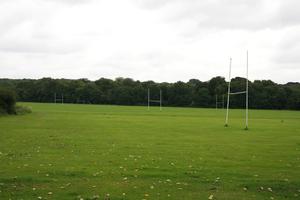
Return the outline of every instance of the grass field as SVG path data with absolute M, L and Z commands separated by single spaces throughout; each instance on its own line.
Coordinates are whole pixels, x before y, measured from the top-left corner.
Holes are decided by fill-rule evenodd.
M 250 130 L 244 131 L 244 110 L 230 110 L 230 127 L 224 128 L 224 110 L 181 108 L 164 108 L 161 113 L 155 106 L 148 112 L 146 107 L 52 104 L 25 103 L 33 108 L 33 113 L 19 116 L 0 116 L 0 199 L 89 199 L 98 198 L 103 199 L 109 195 L 110 200 L 133 199 L 179 199 L 289 199 L 300 199 L 300 112 L 292 111 L 268 111 L 256 110 L 250 111 Z

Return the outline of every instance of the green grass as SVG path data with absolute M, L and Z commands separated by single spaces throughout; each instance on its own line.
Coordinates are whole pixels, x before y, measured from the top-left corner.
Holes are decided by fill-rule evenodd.
M 181 108 L 164 108 L 161 113 L 157 107 L 147 111 L 146 107 L 52 104 L 22 103 L 32 107 L 33 113 L 25 115 L 0 117 L 0 199 L 48 199 L 86 199 L 98 194 L 101 200 L 109 193 L 111 200 L 132 199 L 189 199 L 208 199 L 211 194 L 214 199 L 300 199 L 300 112 L 292 111 L 274 111 L 250 110 L 249 131 L 244 131 L 244 110 L 230 110 L 230 127 L 224 128 L 224 110 Z

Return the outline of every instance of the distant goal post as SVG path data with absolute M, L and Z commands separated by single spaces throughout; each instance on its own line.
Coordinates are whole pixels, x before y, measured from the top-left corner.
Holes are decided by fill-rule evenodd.
M 147 106 L 148 112 L 150 109 L 151 103 L 155 103 L 159 104 L 159 108 L 161 112 L 162 110 L 162 91 L 160 88 L 159 93 L 159 99 L 151 99 L 150 89 L 148 87 L 148 93 L 147 97 L 148 95 L 147 101 L 148 99 Z
M 59 103 L 64 104 L 64 97 L 63 92 L 59 97 L 56 92 L 55 94 L 54 92 L 54 102 L 55 104 L 59 102 Z

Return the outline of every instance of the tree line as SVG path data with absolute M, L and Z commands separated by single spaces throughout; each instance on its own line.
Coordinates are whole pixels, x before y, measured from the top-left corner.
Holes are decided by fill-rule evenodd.
M 220 108 L 226 103 L 227 83 L 224 77 L 219 76 L 203 82 L 196 79 L 192 79 L 187 82 L 180 81 L 173 83 L 157 83 L 153 81 L 140 81 L 129 78 L 117 78 L 113 80 L 105 78 L 101 78 L 95 81 L 91 81 L 87 79 L 76 79 L 78 80 L 45 78 L 39 79 L 0 79 L 0 87 L 12 90 L 16 93 L 17 101 L 32 102 L 54 102 L 55 93 L 58 101 L 63 97 L 65 103 L 111 104 L 120 105 L 147 105 L 147 92 L 149 87 L 152 99 L 159 99 L 159 91 L 162 90 L 163 102 L 163 106 L 200 107 L 215 107 L 218 100 Z M 277 84 L 270 80 L 256 80 L 249 83 L 249 108 L 258 109 L 289 109 L 300 110 L 300 83 Z M 229 105 L 233 108 L 241 108 L 245 107 L 245 95 L 236 95 L 231 97 Z M 245 90 L 246 79 L 237 77 L 231 81 L 231 90 L 232 92 Z

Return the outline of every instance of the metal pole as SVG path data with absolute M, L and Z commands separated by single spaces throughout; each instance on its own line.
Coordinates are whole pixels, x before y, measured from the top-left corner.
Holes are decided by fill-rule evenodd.
M 162 91 L 160 89 L 160 111 L 162 111 Z
M 148 110 L 150 110 L 150 89 L 148 87 Z
M 247 131 L 248 127 L 248 50 L 247 52 L 247 56 L 246 71 L 246 126 L 245 128 Z
M 224 109 L 225 104 L 224 101 L 224 93 L 222 96 L 222 108 Z
M 54 102 L 56 105 L 56 93 L 54 93 Z
M 218 98 L 216 93 L 216 111 L 218 107 L 218 101 L 217 103 Z
M 228 87 L 227 102 L 227 109 L 226 114 L 225 127 L 229 126 L 228 125 L 228 121 L 229 109 L 230 93 L 231 76 L 231 72 L 232 58 L 230 58 L 229 73 L 229 80 Z

